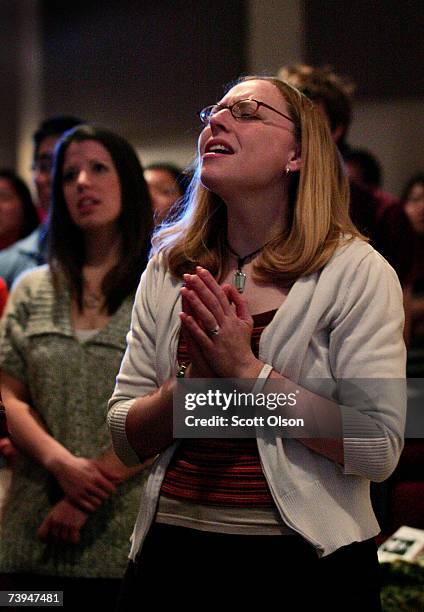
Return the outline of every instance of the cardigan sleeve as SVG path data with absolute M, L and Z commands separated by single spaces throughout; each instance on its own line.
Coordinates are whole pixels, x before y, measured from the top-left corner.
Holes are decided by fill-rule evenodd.
M 395 272 L 374 249 L 362 259 L 348 280 L 344 302 L 332 325 L 329 347 L 332 371 L 339 382 L 339 400 L 342 418 L 344 453 L 344 473 L 361 476 L 376 481 L 385 480 L 395 468 L 402 450 L 406 413 L 406 383 L 405 379 L 406 351 L 403 336 L 404 313 L 401 288 Z
M 132 314 L 131 326 L 127 338 L 127 347 L 123 358 L 113 394 L 108 404 L 108 422 L 114 449 L 119 458 L 127 465 L 137 465 L 140 460 L 130 444 L 126 435 L 125 425 L 128 412 L 137 398 L 147 395 L 159 387 L 156 374 L 156 320 L 158 259 L 154 258 L 149 263 L 141 278 L 136 294 Z

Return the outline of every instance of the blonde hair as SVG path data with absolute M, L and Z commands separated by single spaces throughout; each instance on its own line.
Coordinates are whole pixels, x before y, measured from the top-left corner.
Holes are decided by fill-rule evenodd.
M 297 141 L 300 145 L 302 165 L 300 171 L 292 175 L 289 190 L 289 222 L 284 232 L 268 243 L 255 260 L 253 268 L 255 276 L 258 280 L 286 285 L 292 283 L 300 277 L 317 271 L 326 264 L 339 244 L 342 234 L 349 239 L 361 236 L 349 217 L 349 187 L 341 158 L 332 139 L 328 125 L 321 112 L 309 99 L 289 84 L 272 77 L 249 76 L 241 78 L 239 82 L 251 80 L 267 80 L 277 87 L 287 104 L 289 115 L 293 119 Z M 194 176 L 188 191 L 185 207 L 180 217 L 175 223 L 162 226 L 154 235 L 152 253 L 163 252 L 172 274 L 179 278 L 186 272 L 192 271 L 197 264 L 206 267 L 219 281 L 225 276 L 229 253 L 227 243 L 227 220 L 226 205 L 220 197 L 206 189 L 199 181 L 200 160 L 198 160 Z

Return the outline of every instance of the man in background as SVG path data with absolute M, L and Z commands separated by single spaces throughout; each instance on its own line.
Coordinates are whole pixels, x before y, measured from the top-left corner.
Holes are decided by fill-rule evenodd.
M 51 200 L 51 187 L 53 167 L 54 150 L 63 133 L 82 123 L 80 119 L 69 116 L 58 116 L 43 121 L 33 136 L 34 149 L 33 164 L 33 179 L 37 194 L 37 202 L 40 218 L 42 222 L 31 234 L 0 253 L 0 277 L 3 277 L 10 288 L 18 275 L 24 271 L 42 264 L 46 262 L 46 222 Z

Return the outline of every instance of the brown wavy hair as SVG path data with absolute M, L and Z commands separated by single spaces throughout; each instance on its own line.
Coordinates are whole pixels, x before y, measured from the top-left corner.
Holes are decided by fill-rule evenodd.
M 327 263 L 340 243 L 341 235 L 349 240 L 355 237 L 363 238 L 349 217 L 349 186 L 341 158 L 333 141 L 328 124 L 321 112 L 308 98 L 290 85 L 276 78 L 259 76 L 247 76 L 240 79 L 236 83 L 252 80 L 265 80 L 270 82 L 279 90 L 287 105 L 288 112 L 294 123 L 297 141 L 300 147 L 302 164 L 300 171 L 291 175 L 289 189 L 289 220 L 284 232 L 269 242 L 255 260 L 253 268 L 256 279 L 265 282 L 290 284 L 300 277 L 317 271 Z M 198 265 L 205 266 L 220 282 L 226 274 L 229 255 L 227 240 L 227 207 L 221 198 L 204 187 L 199 181 L 200 159 L 198 159 L 194 176 L 187 194 L 184 208 L 177 222 L 160 227 L 154 235 L 152 253 L 163 253 L 171 273 L 178 278 Z

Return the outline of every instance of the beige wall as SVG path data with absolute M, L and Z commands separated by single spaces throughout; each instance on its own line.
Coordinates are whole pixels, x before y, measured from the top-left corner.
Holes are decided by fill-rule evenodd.
M 273 75 L 282 64 L 297 62 L 301 60 L 303 56 L 304 41 L 303 20 L 303 2 L 296 0 L 249 0 L 248 7 L 247 71 L 254 74 L 266 72 Z
M 38 0 L 0 0 L 2 19 L 0 27 L 4 49 L 0 61 L 0 85 L 3 91 L 0 116 L 0 165 L 17 163 L 19 170 L 27 175 L 31 150 L 31 134 L 38 121 L 46 114 L 65 112 L 85 116 L 92 121 L 98 113 L 100 120 L 128 137 L 138 149 L 144 163 L 166 159 L 183 165 L 190 162 L 195 152 L 197 133 L 193 108 L 219 96 L 221 83 L 236 75 L 237 60 L 231 52 L 231 35 L 222 36 L 217 49 L 215 44 L 217 37 L 211 24 L 208 38 L 194 29 L 198 18 L 193 16 L 187 32 L 179 30 L 186 25 L 181 21 L 173 38 L 173 53 L 167 56 L 169 45 L 160 47 L 159 56 L 149 46 L 149 57 L 157 63 L 149 74 L 137 69 L 137 54 L 131 58 L 134 77 L 129 81 L 132 91 L 128 92 L 117 86 L 104 98 L 100 91 L 101 104 L 93 105 L 93 83 L 69 79 L 63 92 L 59 76 L 77 59 L 71 55 L 81 47 L 70 38 L 74 51 L 64 43 L 63 66 L 60 53 L 51 53 L 54 73 L 53 83 L 41 77 L 46 58 L 42 54 L 39 12 L 41 4 Z M 379 157 L 384 167 L 386 188 L 397 193 L 406 179 L 415 171 L 424 167 L 423 152 L 423 123 L 424 101 L 403 99 L 398 95 L 397 99 L 357 100 L 350 139 L 352 144 L 368 148 Z M 304 0 L 245 0 L 246 14 L 233 14 L 230 28 L 241 52 L 240 40 L 244 39 L 244 59 L 237 64 L 246 72 L 266 72 L 273 75 L 282 64 L 303 60 L 306 55 Z M 76 35 L 70 14 L 65 12 L 64 33 L 71 37 Z M 193 77 L 189 86 L 180 79 L 186 76 L 187 70 L 192 70 Z M 152 101 L 150 120 L 142 114 Z M 134 31 L 127 34 L 132 41 L 138 41 L 135 24 Z M 205 29 L 204 12 L 195 3 Z M 55 44 L 60 44 L 60 35 L 56 32 Z M 100 56 L 102 61 L 106 52 L 102 47 Z M 177 45 L 182 45 L 180 54 L 176 52 Z M 167 85 L 172 74 L 172 89 Z M 79 74 L 86 74 L 83 64 Z M 157 21 L 151 16 L 152 28 Z M 104 80 L 110 76 L 103 71 Z M 202 0 L 202 7 L 210 5 Z

